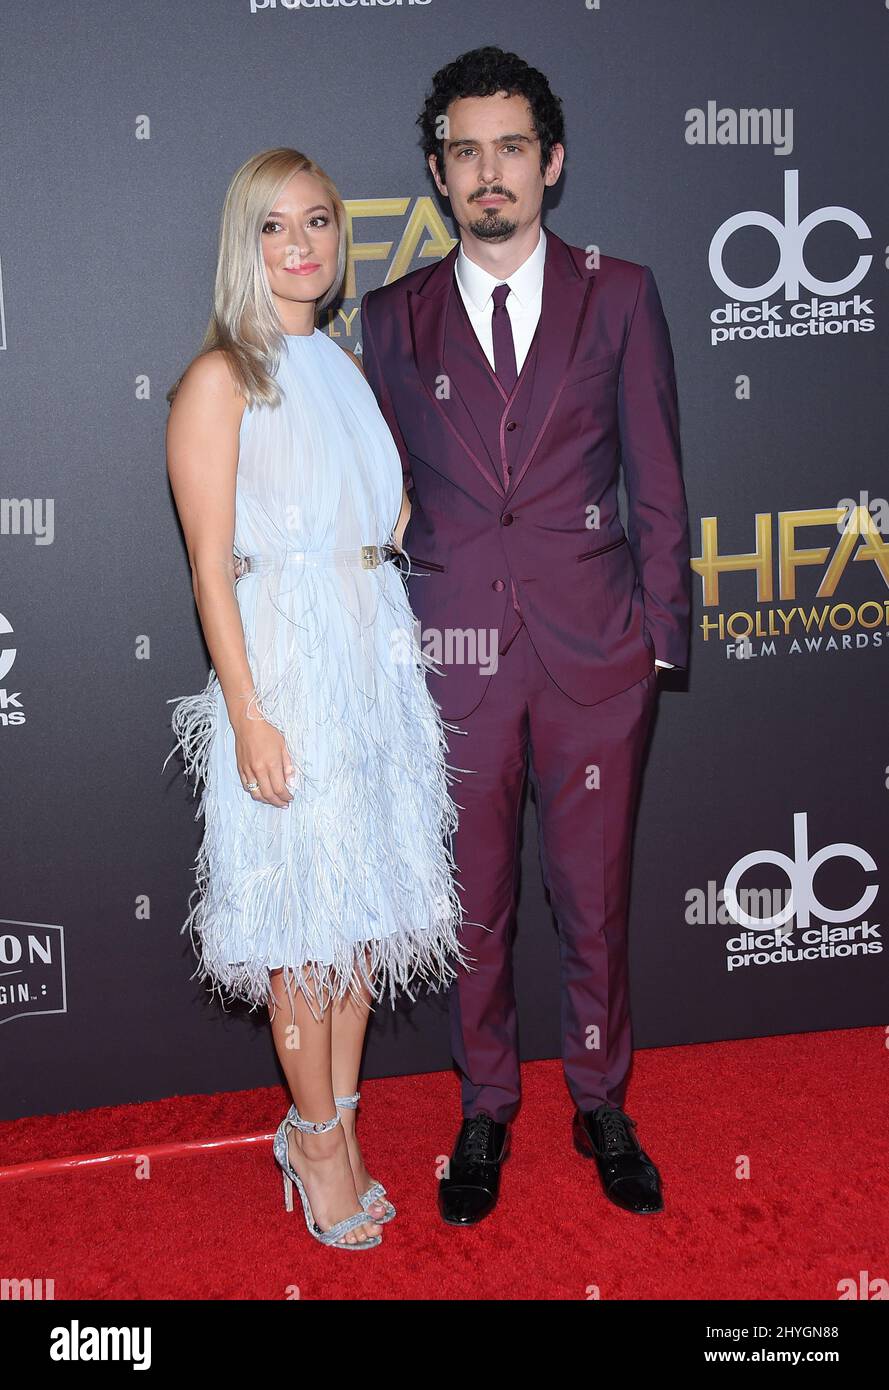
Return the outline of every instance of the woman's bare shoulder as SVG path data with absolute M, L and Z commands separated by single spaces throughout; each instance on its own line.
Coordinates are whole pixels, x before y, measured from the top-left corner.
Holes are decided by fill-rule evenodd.
M 344 353 L 349 356 L 362 375 L 363 377 L 365 375 L 362 363 L 360 357 L 356 355 L 353 351 L 340 345 Z
M 215 405 L 239 411 L 243 409 L 245 401 L 229 355 L 224 349 L 212 349 L 195 357 L 183 373 L 177 394 L 210 399 Z

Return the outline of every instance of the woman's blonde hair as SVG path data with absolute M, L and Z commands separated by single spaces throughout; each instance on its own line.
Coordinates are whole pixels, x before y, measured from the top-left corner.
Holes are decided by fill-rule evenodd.
M 215 280 L 213 311 L 197 357 L 218 349 L 224 350 L 249 406 L 280 404 L 280 393 L 273 379 L 283 346 L 283 334 L 267 280 L 261 244 L 262 228 L 283 186 L 297 173 L 309 173 L 321 182 L 330 198 L 338 231 L 337 267 L 333 282 L 316 304 L 316 317 L 338 297 L 345 273 L 347 250 L 347 220 L 344 205 L 333 182 L 313 160 L 296 149 L 283 147 L 256 153 L 235 172 L 226 194 L 222 213 Z M 165 397 L 172 404 L 184 372 Z

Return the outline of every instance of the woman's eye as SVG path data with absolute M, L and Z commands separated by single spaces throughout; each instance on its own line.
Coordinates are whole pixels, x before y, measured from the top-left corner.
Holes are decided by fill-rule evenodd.
M 263 233 L 272 233 L 276 231 L 283 230 L 283 224 L 276 220 L 272 219 L 267 221 L 263 226 Z M 328 216 L 320 214 L 310 219 L 307 225 L 318 225 L 325 226 L 329 224 L 330 220 Z

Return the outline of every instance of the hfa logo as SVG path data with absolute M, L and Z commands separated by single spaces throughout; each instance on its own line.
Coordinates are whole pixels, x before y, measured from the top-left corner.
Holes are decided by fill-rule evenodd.
M 861 283 L 873 261 L 873 254 L 861 254 L 849 271 L 830 281 L 816 277 L 806 262 L 806 241 L 814 228 L 833 221 L 849 227 L 860 242 L 872 237 L 866 221 L 855 211 L 838 205 L 818 208 L 799 220 L 799 170 L 787 170 L 784 174 L 784 220 L 762 211 L 749 210 L 732 215 L 718 227 L 709 246 L 709 269 L 715 284 L 730 300 L 710 314 L 712 344 L 753 339 L 807 337 L 873 331 L 872 301 L 857 294 L 846 300 L 837 300 Z M 758 285 L 742 284 L 730 278 L 724 266 L 724 253 L 729 240 L 740 230 L 751 226 L 763 229 L 776 241 L 779 262 L 772 276 Z M 783 292 L 784 303 L 769 304 L 770 297 Z M 808 291 L 812 298 L 800 300 L 801 289 Z
M 883 534 L 889 527 L 889 501 L 871 497 L 862 491 L 858 498 L 842 498 L 837 506 L 778 512 L 776 525 L 768 512 L 754 513 L 754 550 L 738 552 L 720 548 L 718 516 L 701 517 L 701 552 L 691 557 L 691 568 L 700 578 L 704 613 L 699 627 L 705 644 L 722 644 L 726 658 L 742 660 L 785 655 L 800 655 L 882 648 L 889 629 L 889 548 Z M 861 597 L 853 571 L 868 585 L 872 580 L 877 596 Z M 824 544 L 816 546 L 801 537 L 812 528 L 822 528 Z M 746 576 L 749 581 L 738 594 L 736 575 Z M 817 580 L 813 600 L 806 598 Z M 722 593 L 724 579 L 731 592 Z M 850 597 L 841 597 L 840 584 Z
M 876 899 L 880 884 L 869 883 L 856 902 L 834 909 L 822 903 L 815 894 L 814 881 L 818 869 L 830 859 L 849 858 L 869 875 L 877 871 L 877 864 L 865 848 L 846 842 L 836 842 L 809 854 L 807 812 L 793 813 L 793 856 L 776 849 L 759 849 L 740 857 L 728 872 L 722 890 L 726 911 L 734 921 L 746 929 L 726 943 L 728 972 L 748 966 L 881 953 L 880 924 L 861 920 Z M 790 887 L 784 903 L 776 912 L 757 916 L 750 915 L 739 902 L 739 883 L 744 874 L 760 865 L 774 865 L 785 874 Z M 740 890 L 750 906 L 751 890 Z M 767 900 L 770 890 L 765 889 L 761 896 Z
M 449 234 L 436 204 L 428 194 L 416 197 L 409 215 L 404 219 L 412 200 L 408 197 L 355 200 L 346 200 L 348 260 L 344 291 L 345 299 L 360 298 L 356 285 L 355 264 L 360 261 L 387 261 L 388 267 L 383 283 L 389 284 L 411 270 L 414 260 L 442 259 L 457 242 Z M 367 218 L 384 218 L 404 225 L 397 239 L 374 241 L 355 240 L 354 221 Z
M 357 287 L 356 265 L 360 262 L 385 262 L 387 266 L 383 285 L 396 280 L 420 263 L 443 258 L 456 245 L 456 239 L 450 236 L 436 204 L 430 196 L 422 195 L 412 200 L 408 197 L 345 200 L 347 219 L 347 262 L 343 288 L 343 304 L 336 312 L 327 314 L 327 330 L 333 338 L 353 338 L 353 325 L 357 325 L 361 296 L 371 286 Z M 385 232 L 389 231 L 389 223 L 395 223 L 395 233 L 380 240 L 356 239 L 355 223 L 367 218 L 386 219 Z
M 0 1024 L 28 1015 L 63 1013 L 67 1011 L 63 927 L 57 926 L 0 919 Z

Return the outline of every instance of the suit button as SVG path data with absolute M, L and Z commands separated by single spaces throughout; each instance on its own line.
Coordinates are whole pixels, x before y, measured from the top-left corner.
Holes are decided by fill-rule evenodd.
M 510 465 L 507 466 L 507 471 L 508 475 L 511 475 L 513 471 L 513 467 Z
M 505 582 L 501 579 L 496 579 L 492 584 L 492 589 L 496 592 L 502 592 L 505 587 Z
M 513 523 L 514 517 L 511 512 L 505 512 L 501 518 L 501 525 L 508 526 Z
M 513 431 L 516 427 L 516 421 L 511 421 L 507 423 L 506 428 L 507 431 Z

